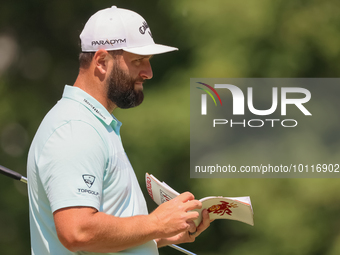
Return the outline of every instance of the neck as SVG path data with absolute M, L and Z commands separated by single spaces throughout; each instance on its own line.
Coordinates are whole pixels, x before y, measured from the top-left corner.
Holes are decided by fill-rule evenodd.
M 117 107 L 112 101 L 107 98 L 107 88 L 105 80 L 99 79 L 98 77 L 91 75 L 88 74 L 89 72 L 85 70 L 80 70 L 80 71 L 76 80 L 73 86 L 81 89 L 90 95 L 103 105 L 108 111 L 108 112 L 112 113 L 114 109 L 118 108 Z

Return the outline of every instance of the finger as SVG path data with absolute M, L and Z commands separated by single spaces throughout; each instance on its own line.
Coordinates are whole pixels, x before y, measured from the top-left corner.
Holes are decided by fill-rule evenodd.
M 187 235 L 191 241 L 195 240 L 195 239 L 198 235 L 197 229 L 195 226 L 194 229 L 191 229 L 187 231 Z
M 188 211 L 189 211 L 202 208 L 202 203 L 198 200 L 193 200 L 189 201 L 184 203 L 186 204 L 184 204 L 187 212 Z
M 188 231 L 188 235 L 190 239 L 194 239 L 200 234 L 196 232 L 198 231 L 196 230 L 193 232 Z
M 194 195 L 191 193 L 189 192 L 185 192 L 181 194 L 174 199 L 176 199 L 182 202 L 186 202 L 192 200 L 194 200 Z
M 188 211 L 186 214 L 186 220 L 187 222 L 195 220 L 199 217 L 199 213 L 196 211 Z
M 197 228 L 197 233 L 200 234 L 202 232 L 210 226 L 210 222 L 211 222 L 210 220 L 209 213 L 206 208 L 202 212 L 202 220 L 200 224 Z
M 188 235 L 190 239 L 190 241 L 194 241 L 196 237 L 197 237 L 199 233 L 197 232 L 198 230 L 194 222 L 192 221 L 188 222 L 188 223 L 190 226 L 188 230 Z
M 189 225 L 188 231 L 189 233 L 193 233 L 196 232 L 197 229 L 195 223 L 192 221 L 187 222 Z

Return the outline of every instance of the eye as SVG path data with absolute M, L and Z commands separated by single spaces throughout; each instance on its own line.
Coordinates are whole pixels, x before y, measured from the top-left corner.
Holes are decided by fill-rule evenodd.
M 134 64 L 139 65 L 140 65 L 140 64 L 143 60 L 145 58 L 137 58 L 139 59 L 135 59 L 134 62 L 133 60 Z
M 132 62 L 135 66 L 139 66 L 148 62 L 149 62 L 152 56 L 140 56 L 136 57 L 136 58 L 132 60 Z

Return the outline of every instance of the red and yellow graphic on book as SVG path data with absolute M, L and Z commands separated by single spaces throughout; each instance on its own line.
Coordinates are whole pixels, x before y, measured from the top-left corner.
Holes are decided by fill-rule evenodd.
M 225 214 L 225 213 L 231 216 L 232 215 L 232 211 L 231 208 L 236 208 L 238 207 L 237 204 L 233 203 L 226 202 L 224 201 L 219 201 L 222 203 L 220 204 L 213 205 L 207 209 L 209 213 L 219 214 L 221 216 Z

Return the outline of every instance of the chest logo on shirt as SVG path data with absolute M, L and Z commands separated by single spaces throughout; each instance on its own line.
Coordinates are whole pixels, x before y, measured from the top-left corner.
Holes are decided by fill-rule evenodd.
M 85 183 L 88 187 L 89 188 L 91 188 L 95 180 L 95 176 L 87 174 L 83 174 L 85 175 L 82 175 L 82 177 Z

